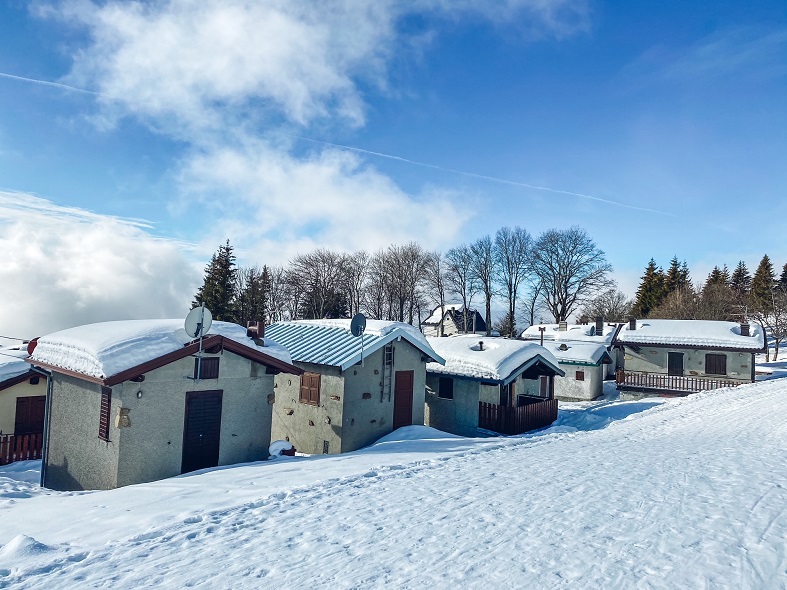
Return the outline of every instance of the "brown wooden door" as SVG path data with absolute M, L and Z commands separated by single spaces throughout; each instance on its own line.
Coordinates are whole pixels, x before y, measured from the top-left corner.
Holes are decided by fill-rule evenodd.
M 44 424 L 46 400 L 46 396 L 17 397 L 16 404 L 15 424 L 14 433 L 16 435 L 42 433 L 44 429 Z
M 393 429 L 395 429 L 412 424 L 413 402 L 414 378 L 414 371 L 395 371 L 395 378 L 394 405 Z
M 183 444 L 182 467 L 182 473 L 218 466 L 220 441 L 222 398 L 222 391 L 187 392 L 186 397 L 185 423 Z

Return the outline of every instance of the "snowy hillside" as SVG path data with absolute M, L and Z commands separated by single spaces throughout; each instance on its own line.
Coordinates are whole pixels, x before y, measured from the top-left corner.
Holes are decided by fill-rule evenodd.
M 229 468 L 106 492 L 70 493 L 43 492 L 30 482 L 32 462 L 0 469 L 0 587 L 45 589 L 93 587 L 132 588 L 412 588 L 786 588 L 787 577 L 787 381 L 776 380 L 679 399 L 561 405 L 560 423 L 544 433 L 505 439 L 461 439 L 423 427 L 406 428 L 368 450 L 343 456 L 284 459 Z

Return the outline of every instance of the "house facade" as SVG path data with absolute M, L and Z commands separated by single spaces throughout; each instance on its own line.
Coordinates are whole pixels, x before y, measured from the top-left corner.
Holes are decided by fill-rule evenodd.
M 487 328 L 485 320 L 476 309 L 466 308 L 461 304 L 447 304 L 442 308 L 438 307 L 434 309 L 431 315 L 422 324 L 423 332 L 425 336 L 431 337 L 448 336 L 467 333 L 474 334 L 486 334 Z M 440 324 L 441 317 L 443 318 L 442 335 L 440 331 Z M 465 330 L 465 323 L 468 328 Z
M 640 398 L 647 395 L 681 396 L 704 390 L 735 386 L 755 381 L 755 354 L 764 351 L 765 341 L 760 326 L 719 321 L 689 320 L 632 319 L 616 336 L 614 343 L 624 354 L 624 367 L 617 372 L 616 381 L 622 398 Z
M 535 343 L 498 338 L 479 338 L 475 336 L 464 335 L 447 338 L 430 338 L 429 343 L 445 360 L 445 364 L 429 363 L 427 367 L 425 424 L 440 430 L 463 436 L 474 437 L 483 431 L 492 431 L 502 434 L 516 434 L 551 424 L 557 417 L 557 401 L 554 397 L 555 377 L 563 375 L 556 358 L 547 350 Z
M 106 489 L 157 480 L 204 468 L 266 459 L 270 436 L 274 374 L 284 372 L 300 375 L 301 370 L 290 364 L 286 351 L 270 343 L 250 339 L 241 326 L 216 321 L 203 341 L 202 348 L 185 333 L 182 320 L 141 320 L 81 326 L 40 338 L 28 362 L 52 371 L 42 471 L 42 486 L 60 490 Z
M 561 377 L 556 377 L 554 389 L 556 398 L 561 401 L 589 401 L 601 397 L 603 393 L 603 383 L 607 374 L 608 366 L 612 364 L 612 359 L 604 345 L 591 342 L 557 341 L 544 341 L 543 346 L 553 354 L 557 360 L 560 368 L 566 374 Z
M 623 365 L 623 353 L 613 346 L 613 340 L 624 324 L 615 322 L 605 322 L 604 317 L 597 317 L 595 322 L 574 324 L 566 322 L 562 322 L 554 324 L 535 324 L 525 329 L 521 334 L 521 338 L 527 340 L 548 342 L 552 341 L 559 342 L 593 343 L 605 346 L 612 362 L 604 365 L 606 369 L 605 378 L 613 379 L 616 373 Z
M 278 322 L 266 328 L 266 336 L 289 350 L 294 364 L 305 372 L 299 377 L 280 374 L 275 379 L 275 402 L 273 408 L 272 439 L 290 441 L 299 452 L 314 454 L 333 454 L 349 452 L 365 447 L 400 427 L 424 422 L 425 365 L 428 361 L 443 362 L 423 337 L 413 326 L 397 322 L 369 320 L 362 338 L 350 334 L 350 319 Z
M 28 355 L 26 348 L 0 348 L 0 436 L 11 435 L 43 434 L 47 378 L 43 372 L 37 372 L 24 360 Z

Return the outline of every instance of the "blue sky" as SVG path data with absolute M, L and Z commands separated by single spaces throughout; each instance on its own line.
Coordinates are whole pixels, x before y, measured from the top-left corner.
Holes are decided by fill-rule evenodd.
M 475 239 L 504 225 L 522 225 L 535 236 L 547 228 L 582 225 L 606 252 L 621 288 L 632 294 L 650 256 L 665 266 L 673 255 L 687 260 L 697 280 L 714 265 L 745 260 L 752 268 L 766 251 L 778 267 L 787 262 L 787 242 L 781 238 L 787 213 L 787 8 L 784 2 L 572 2 L 556 0 L 362 2 L 357 0 L 317 3 L 219 1 L 138 3 L 10 1 L 0 8 L 0 165 L 0 246 L 16 264 L 0 265 L 2 284 L 36 291 L 41 304 L 69 310 L 66 320 L 47 317 L 49 324 L 111 318 L 118 303 L 133 308 L 124 315 L 174 315 L 187 305 L 205 260 L 227 236 L 237 247 L 241 263 L 277 263 L 318 245 L 344 249 L 371 248 L 412 239 L 439 249 Z M 0 324 L 36 331 L 42 322 L 19 322 L 27 308 L 15 295 Z M 107 282 L 126 285 L 105 292 Z

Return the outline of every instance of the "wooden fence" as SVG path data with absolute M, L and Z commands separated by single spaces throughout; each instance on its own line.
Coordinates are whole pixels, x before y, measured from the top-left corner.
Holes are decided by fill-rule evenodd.
M 0 435 L 0 465 L 5 465 L 16 461 L 40 459 L 42 457 L 43 439 L 43 433 L 35 433 L 22 435 Z
M 547 399 L 543 400 L 536 400 L 519 407 L 509 407 L 479 401 L 479 428 L 503 434 L 513 435 L 548 426 L 556 420 L 558 415 L 558 402 L 554 399 Z
M 685 376 L 680 376 L 661 374 L 617 371 L 616 376 L 616 383 L 624 387 L 660 390 L 671 392 L 681 392 L 690 393 L 726 387 L 734 387 L 747 382 L 727 379 Z

